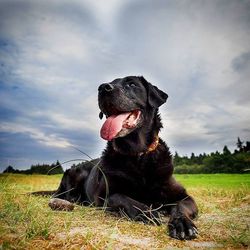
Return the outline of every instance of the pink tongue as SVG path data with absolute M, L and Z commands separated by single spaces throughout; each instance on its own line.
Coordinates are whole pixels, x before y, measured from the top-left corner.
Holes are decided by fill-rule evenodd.
M 111 140 L 121 131 L 123 124 L 123 123 L 128 117 L 131 113 L 132 112 L 127 112 L 129 113 L 123 113 L 116 116 L 116 115 L 111 116 L 107 118 L 102 127 L 100 133 L 102 138 L 106 140 Z

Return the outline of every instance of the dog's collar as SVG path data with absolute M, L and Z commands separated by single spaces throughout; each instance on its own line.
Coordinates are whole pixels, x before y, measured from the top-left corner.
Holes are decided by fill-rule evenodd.
M 160 143 L 159 141 L 159 137 L 157 134 L 154 138 L 153 142 L 149 145 L 146 151 L 140 152 L 135 155 L 139 156 L 145 155 L 156 150 Z M 114 151 L 118 152 L 118 151 L 113 143 L 113 147 Z
M 157 134 L 154 138 L 153 142 L 150 144 L 147 150 L 147 151 L 139 153 L 139 156 L 141 156 L 145 154 L 147 154 L 151 152 L 156 150 L 159 144 L 159 137 Z

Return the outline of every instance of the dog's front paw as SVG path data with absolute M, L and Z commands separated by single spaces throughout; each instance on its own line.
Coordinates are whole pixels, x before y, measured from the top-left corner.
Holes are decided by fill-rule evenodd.
M 179 216 L 181 217 L 174 217 L 170 219 L 168 226 L 169 231 L 169 235 L 173 238 L 181 240 L 190 240 L 196 238 L 198 234 L 198 232 L 197 228 L 192 221 L 188 218 L 184 216 Z

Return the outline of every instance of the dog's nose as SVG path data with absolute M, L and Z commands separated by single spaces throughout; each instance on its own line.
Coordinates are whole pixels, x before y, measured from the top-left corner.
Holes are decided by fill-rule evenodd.
M 104 90 L 108 92 L 113 90 L 114 88 L 112 84 L 109 83 L 104 85 Z
M 109 83 L 104 83 L 106 84 L 101 84 L 98 89 L 98 91 L 104 91 L 109 92 L 113 90 L 114 88 L 114 86 L 113 85 Z

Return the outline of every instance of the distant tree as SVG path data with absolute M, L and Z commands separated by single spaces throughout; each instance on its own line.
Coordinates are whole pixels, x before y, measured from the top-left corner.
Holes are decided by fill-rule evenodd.
M 48 173 L 49 174 L 62 174 L 64 172 L 62 167 L 59 161 L 58 162 L 58 159 L 56 163 L 51 165 L 49 170 Z
M 245 148 L 244 146 L 244 151 L 249 153 L 250 151 L 250 141 L 247 141 L 246 144 Z
M 2 172 L 5 173 L 15 173 L 16 170 L 11 166 L 10 165 Z
M 239 138 L 238 136 L 236 145 L 240 152 L 242 152 L 243 148 L 243 144 L 244 142 L 240 140 L 240 136 Z
M 227 146 L 225 145 L 223 149 L 223 154 L 226 155 L 231 155 L 231 153 Z
M 177 152 L 175 152 L 175 154 L 173 158 L 173 162 L 175 166 L 180 165 L 181 161 L 181 158 Z
M 202 154 L 198 154 L 200 155 L 197 157 L 197 164 L 201 165 L 203 162 L 203 158 Z
M 190 164 L 195 164 L 196 162 L 196 157 L 194 153 L 192 151 L 190 159 Z

